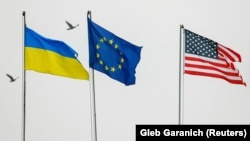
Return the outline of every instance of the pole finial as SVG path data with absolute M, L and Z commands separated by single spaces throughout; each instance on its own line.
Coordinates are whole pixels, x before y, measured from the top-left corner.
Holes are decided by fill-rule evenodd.
M 23 21 L 25 27 L 26 25 L 26 12 L 24 11 L 22 13 L 23 17 Z
M 87 15 L 88 18 L 91 18 L 91 12 L 92 11 L 88 10 Z
M 184 28 L 184 25 L 182 24 L 181 23 L 180 28 Z

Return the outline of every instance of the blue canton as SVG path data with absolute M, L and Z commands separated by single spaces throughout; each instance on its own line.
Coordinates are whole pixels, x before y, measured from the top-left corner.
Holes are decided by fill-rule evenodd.
M 218 59 L 218 56 L 217 43 L 209 39 L 199 35 L 190 31 L 185 29 L 185 52 L 190 54 L 194 54 L 197 55 L 214 59 Z

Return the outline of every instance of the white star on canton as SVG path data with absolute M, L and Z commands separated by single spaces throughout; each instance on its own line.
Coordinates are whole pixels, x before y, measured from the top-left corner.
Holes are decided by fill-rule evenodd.
M 217 43 L 207 38 L 201 36 L 197 34 L 193 33 L 190 31 L 186 30 L 185 35 L 186 40 L 185 45 L 186 49 L 185 50 L 186 53 L 196 54 L 197 55 L 206 57 L 216 59 L 218 58 Z

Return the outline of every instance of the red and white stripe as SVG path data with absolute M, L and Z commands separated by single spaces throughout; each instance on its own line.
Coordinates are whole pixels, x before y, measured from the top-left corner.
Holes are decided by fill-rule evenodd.
M 218 44 L 218 59 L 213 59 L 197 55 L 185 53 L 185 62 L 184 73 L 194 75 L 206 76 L 211 77 L 220 78 L 225 80 L 229 82 L 229 83 L 238 84 L 242 84 L 246 86 L 246 84 L 243 80 L 241 75 L 240 74 L 238 69 L 234 66 L 233 62 L 241 62 L 241 56 L 236 52 L 220 44 Z

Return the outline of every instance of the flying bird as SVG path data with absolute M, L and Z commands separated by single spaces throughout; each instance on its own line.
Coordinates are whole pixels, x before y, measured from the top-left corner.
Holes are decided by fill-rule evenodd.
M 14 78 L 14 77 L 8 74 L 5 74 L 10 78 L 10 82 L 14 82 L 18 77 Z
M 71 30 L 79 26 L 79 24 L 78 24 L 74 26 L 70 23 L 67 21 L 65 21 L 68 26 L 67 30 Z

